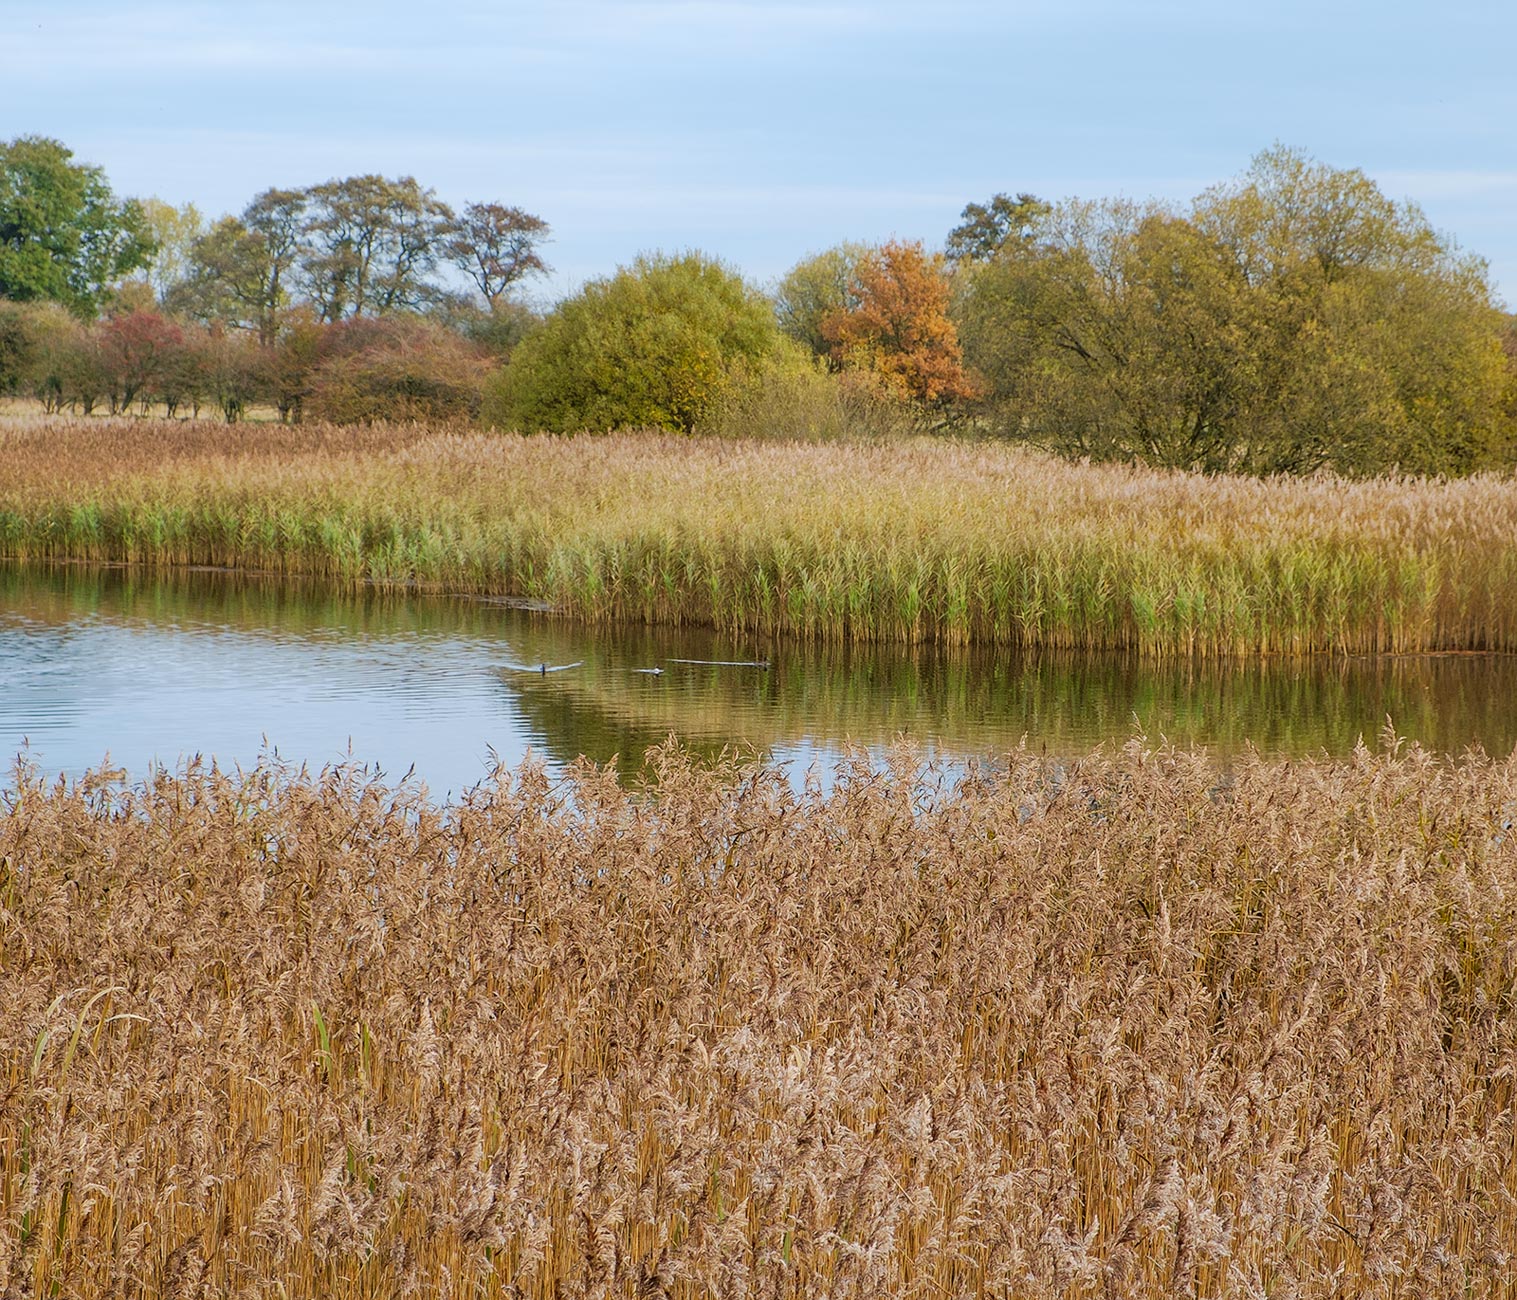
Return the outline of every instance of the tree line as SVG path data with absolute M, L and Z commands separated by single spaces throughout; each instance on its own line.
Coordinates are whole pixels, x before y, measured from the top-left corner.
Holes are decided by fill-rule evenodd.
M 538 315 L 513 292 L 544 267 L 545 221 L 504 202 L 471 202 L 457 212 L 414 179 L 359 176 L 258 194 L 240 213 L 207 224 L 193 208 L 116 199 L 99 169 L 77 163 L 61 143 L 27 136 L 0 147 L 0 391 L 31 395 L 51 409 L 193 412 L 208 404 L 234 420 L 256 404 L 289 419 L 459 418 L 530 432 L 645 426 L 778 436 L 837 436 L 912 426 L 1021 439 L 1071 455 L 1218 471 L 1460 474 L 1517 462 L 1517 325 L 1496 304 L 1484 263 L 1435 230 L 1415 204 L 1393 202 L 1361 170 L 1333 168 L 1285 147 L 1261 152 L 1242 176 L 1207 190 L 1188 205 L 1001 195 L 967 205 L 938 252 L 915 240 L 841 244 L 803 259 L 766 293 L 706 254 L 646 255 Z
M 1495 304 L 1485 264 L 1436 231 L 1416 205 L 1391 201 L 1362 171 L 1335 169 L 1278 146 L 1259 155 L 1241 178 L 1206 190 L 1185 208 L 1126 201 L 1044 203 L 1026 195 L 971 210 L 949 243 L 958 264 L 956 317 L 968 361 L 982 381 L 985 418 L 1002 430 L 1076 455 L 1258 473 L 1307 472 L 1326 465 L 1346 472 L 1408 471 L 1456 474 L 1517 459 L 1517 399 L 1513 323 Z
M 522 280 L 547 269 L 540 250 L 550 232 L 541 217 L 493 200 L 470 202 L 457 212 L 412 177 L 352 176 L 301 188 L 264 190 L 239 213 L 208 224 L 193 206 L 115 198 L 100 168 L 79 163 L 60 141 L 24 136 L 0 147 L 0 392 L 34 397 L 48 410 L 125 412 L 154 405 L 173 415 L 212 407 L 234 422 L 255 406 L 272 407 L 282 419 L 473 418 L 485 376 L 533 322 L 533 314 L 507 295 Z

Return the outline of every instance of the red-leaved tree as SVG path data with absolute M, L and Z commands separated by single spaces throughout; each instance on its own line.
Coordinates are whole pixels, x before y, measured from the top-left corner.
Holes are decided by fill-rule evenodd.
M 169 368 L 174 356 L 184 343 L 183 333 L 179 326 L 156 311 L 140 309 L 112 318 L 99 329 L 99 347 L 107 398 L 112 413 L 124 412 L 140 396 L 157 396 L 154 386 Z

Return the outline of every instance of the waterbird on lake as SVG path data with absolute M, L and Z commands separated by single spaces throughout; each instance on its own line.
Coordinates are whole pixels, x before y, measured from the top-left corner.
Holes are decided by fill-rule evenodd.
M 658 676 L 663 675 L 664 671 L 661 667 L 656 666 L 648 668 L 633 668 L 630 671 L 636 674 Z
M 505 664 L 501 667 L 507 671 L 545 675 L 549 673 L 561 672 L 582 666 L 584 661 L 576 661 L 571 663 L 556 665 L 549 665 L 545 662 L 534 665 L 525 665 Z

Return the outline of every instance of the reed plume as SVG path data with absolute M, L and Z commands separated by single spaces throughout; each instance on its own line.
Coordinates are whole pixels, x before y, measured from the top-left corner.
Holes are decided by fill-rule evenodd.
M 299 574 L 399 591 L 416 587 L 523 596 L 588 621 L 707 625 L 731 633 L 836 641 L 1001 645 L 1045 649 L 1102 649 L 1174 657 L 1517 649 L 1517 480 L 1501 475 L 1458 480 L 1254 479 L 1066 463 L 1006 444 L 915 440 L 862 444 L 743 442 L 650 435 L 528 439 L 422 426 L 357 428 L 52 419 L 0 425 L 0 558 L 213 566 Z
M 1346 761 L 1240 762 L 1225 773 L 1195 754 L 1133 745 L 1063 766 L 1015 752 L 999 768 L 945 774 L 901 750 L 883 764 L 856 754 L 827 785 L 756 766 L 701 766 L 672 744 L 651 756 L 656 780 L 640 790 L 587 763 L 560 781 L 528 764 L 440 808 L 419 788 L 346 767 L 312 777 L 266 761 L 247 773 L 194 765 L 132 785 L 103 772 L 69 785 L 18 768 L 0 814 L 0 1292 L 6 1295 L 499 1296 L 1425 1296 L 1510 1294 L 1517 1248 L 1512 1062 L 1517 1059 L 1517 765 L 1474 754 L 1449 762 L 1389 740 Z

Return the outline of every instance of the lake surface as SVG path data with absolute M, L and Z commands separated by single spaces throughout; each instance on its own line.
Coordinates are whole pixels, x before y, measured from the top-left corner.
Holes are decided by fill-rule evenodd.
M 1363 736 L 1372 743 L 1389 714 L 1402 734 L 1447 753 L 1476 744 L 1503 756 L 1517 746 L 1517 657 L 1477 656 L 1288 660 L 1234 664 L 1149 664 L 1107 656 L 1049 656 L 733 641 L 706 631 L 590 628 L 478 598 L 337 593 L 320 585 L 207 571 L 154 577 L 132 569 L 66 566 L 42 571 L 0 566 L 0 758 L 23 753 L 49 773 L 78 774 L 106 760 L 135 776 L 196 754 L 246 766 L 268 751 L 315 768 L 352 757 L 398 778 L 412 766 L 438 797 L 484 778 L 495 756 L 514 767 L 530 750 L 557 768 L 582 755 L 631 764 L 672 732 L 701 751 L 751 747 L 798 767 L 830 762 L 850 743 L 880 748 L 903 735 L 941 755 L 975 757 L 1003 753 L 1023 740 L 1052 754 L 1075 755 L 1130 739 L 1136 728 L 1228 757 L 1250 744 L 1270 754 L 1345 753 Z M 772 661 L 770 669 L 674 664 L 681 659 Z M 508 665 L 575 663 L 581 666 L 548 674 L 513 671 Z

